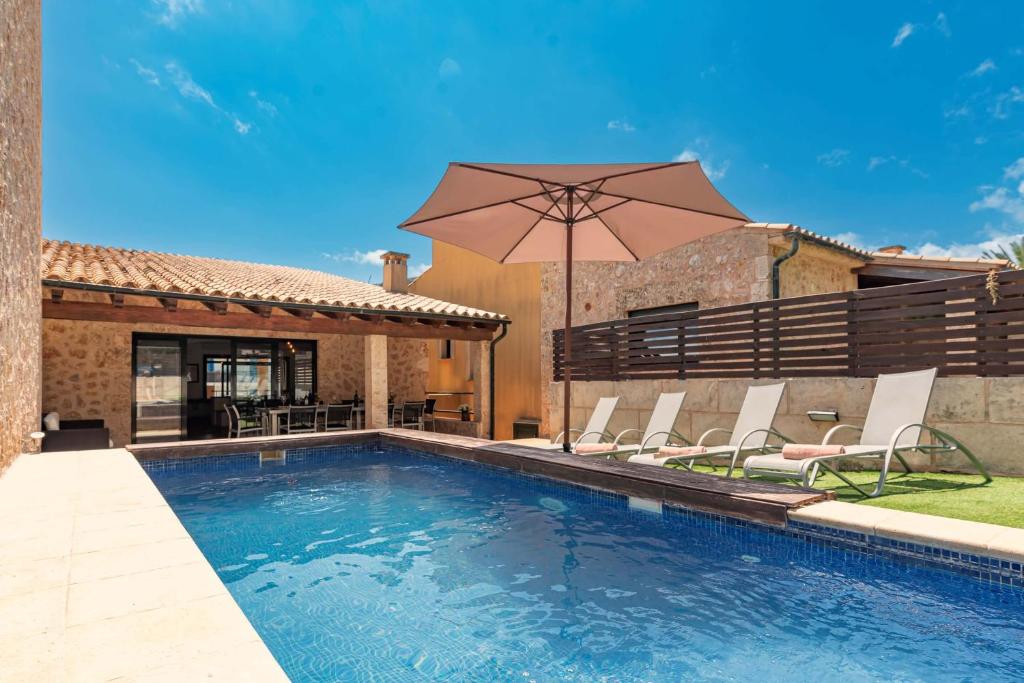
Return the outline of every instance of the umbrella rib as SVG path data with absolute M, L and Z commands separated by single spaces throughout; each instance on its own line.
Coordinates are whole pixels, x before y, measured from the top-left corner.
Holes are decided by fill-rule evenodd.
M 488 168 L 470 163 L 460 162 L 456 162 L 459 166 L 484 172 L 491 173 L 524 180 L 533 181 L 542 184 L 546 182 L 549 184 L 565 188 L 565 184 L 547 181 L 544 181 L 538 177 L 533 177 L 514 173 L 507 171 L 502 171 Z
M 737 211 L 737 215 L 724 214 L 710 211 L 706 211 L 688 207 L 672 205 L 672 204 L 634 197 L 607 192 L 602 192 L 603 195 L 620 199 L 624 199 L 670 208 L 697 213 L 714 217 L 749 221 L 749 218 Z
M 522 235 L 502 257 L 498 262 L 503 264 L 510 255 L 545 217 L 543 215 L 535 221 L 528 230 L 523 233 Z
M 484 205 L 461 210 L 437 216 L 422 219 L 414 221 L 407 221 L 399 225 L 400 228 L 405 228 L 411 226 L 442 219 L 475 211 L 491 208 L 508 203 L 514 203 L 521 200 L 544 196 L 549 193 L 543 191 L 527 195 L 510 198 Z
M 599 217 L 603 213 L 635 200 L 628 198 L 599 210 L 595 210 L 587 201 L 587 205 L 591 210 L 591 214 L 577 220 L 577 222 L 588 220 Z
M 661 164 L 595 178 L 586 181 L 570 184 L 577 185 L 584 185 L 596 182 L 635 174 L 660 170 L 672 167 L 696 163 L 694 160 L 685 162 L 668 162 Z M 529 180 L 568 188 L 569 184 L 543 180 L 538 177 L 533 177 L 502 170 L 493 169 L 466 162 L 454 162 L 459 166 L 481 171 L 525 180 Z
M 599 221 L 629 254 L 633 257 L 635 261 L 640 261 L 640 259 L 625 243 L 617 234 L 597 213 L 593 213 L 593 217 Z M 584 204 L 593 212 L 595 211 L 586 200 L 583 200 Z
M 591 179 L 584 182 L 578 183 L 578 185 L 584 185 L 600 181 L 603 182 L 610 179 L 622 177 L 640 173 L 652 172 L 668 168 L 696 163 L 695 161 L 690 161 L 686 162 L 668 162 L 659 165 L 632 170 Z

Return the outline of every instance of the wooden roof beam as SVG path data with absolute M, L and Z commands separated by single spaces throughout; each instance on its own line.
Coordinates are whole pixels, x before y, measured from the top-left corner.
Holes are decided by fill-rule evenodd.
M 203 301 L 203 305 L 210 310 L 215 312 L 220 315 L 224 315 L 228 312 L 228 307 L 227 302 L 209 302 Z

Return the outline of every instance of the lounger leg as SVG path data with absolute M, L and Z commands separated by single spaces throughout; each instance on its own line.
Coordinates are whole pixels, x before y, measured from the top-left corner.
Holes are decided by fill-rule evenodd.
M 980 460 L 961 442 L 948 434 L 939 430 L 932 428 L 928 428 L 932 433 L 950 445 L 964 454 L 977 469 L 984 479 L 986 484 L 992 482 L 992 478 Z
M 820 467 L 833 474 L 842 481 L 866 497 L 873 497 L 869 492 L 844 475 L 837 469 L 830 466 L 829 464 L 823 462 L 820 463 Z

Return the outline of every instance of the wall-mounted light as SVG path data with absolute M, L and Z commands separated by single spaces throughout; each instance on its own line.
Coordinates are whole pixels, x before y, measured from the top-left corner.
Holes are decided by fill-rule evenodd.
M 807 416 L 811 421 L 822 422 L 838 422 L 839 420 L 838 410 L 833 409 L 831 410 L 812 410 L 807 412 Z

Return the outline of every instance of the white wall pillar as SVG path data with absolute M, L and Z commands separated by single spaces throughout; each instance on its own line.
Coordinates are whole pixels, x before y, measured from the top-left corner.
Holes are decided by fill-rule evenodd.
M 383 335 L 369 335 L 364 338 L 365 359 L 364 363 L 366 403 L 365 427 L 369 429 L 384 428 L 388 426 L 387 406 L 388 400 L 388 354 L 387 337 Z
M 479 425 L 479 434 L 484 438 L 493 438 L 490 429 L 491 404 L 490 399 L 491 371 L 489 353 L 491 341 L 480 341 L 468 342 L 470 349 L 470 357 L 471 369 L 474 382 L 473 410 L 475 418 Z

